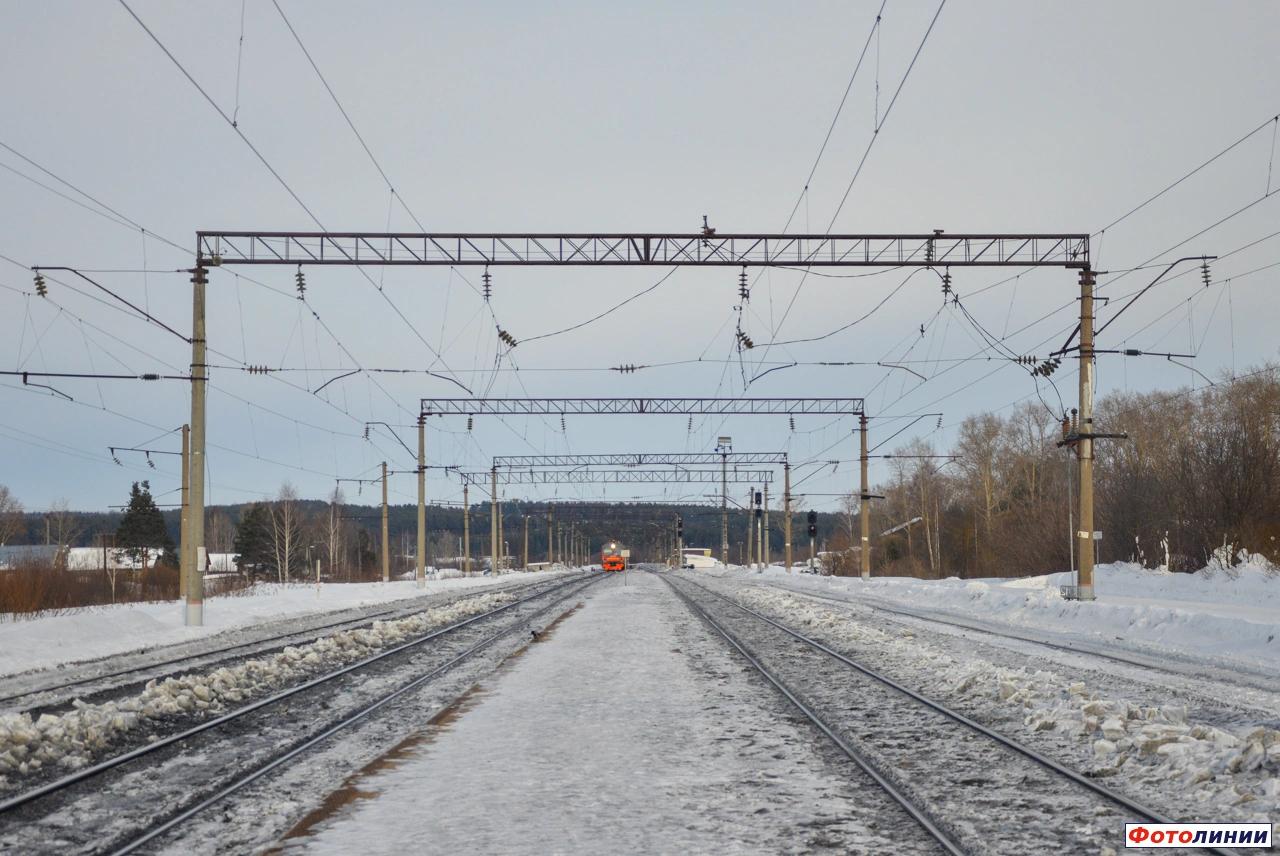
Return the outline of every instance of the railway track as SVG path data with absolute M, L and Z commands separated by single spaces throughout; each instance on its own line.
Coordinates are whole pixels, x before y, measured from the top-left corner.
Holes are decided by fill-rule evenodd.
M 296 629 L 236 644 L 148 662 L 125 668 L 87 675 L 0 696 L 0 713 L 49 710 L 68 703 L 74 698 L 86 699 L 102 693 L 120 691 L 195 668 L 217 665 L 231 659 L 264 654 L 293 643 L 313 639 L 317 633 L 355 629 L 368 626 L 379 620 L 394 620 L 412 615 L 426 608 L 444 605 L 487 592 L 522 590 L 541 585 L 543 581 L 466 589 L 426 602 L 421 598 L 413 598 L 410 602 L 337 620 L 305 625 Z M 133 675 L 138 678 L 119 681 Z
M 45 853 L 132 853 L 178 829 L 184 822 L 291 762 L 336 735 L 368 721 L 373 714 L 425 687 L 510 635 L 528 627 L 602 577 L 579 575 L 368 657 L 189 728 L 0 801 L 0 852 Z
M 798 596 L 846 606 L 860 606 L 894 615 L 1030 644 L 1058 651 L 1097 658 L 1163 674 L 1198 680 L 1210 680 L 1229 685 L 1266 692 L 1274 692 L 1280 676 L 1241 667 L 1226 667 L 1189 660 L 1172 662 L 1168 659 L 1174 655 L 1161 652 L 1162 661 L 1135 654 L 1128 656 L 1081 643 L 1056 642 L 1017 632 L 997 630 L 975 622 L 971 622 L 955 617 L 943 617 L 888 605 L 874 599 L 861 598 L 857 600 L 840 598 L 786 585 L 771 586 Z M 1230 677 L 1222 677 L 1225 670 Z
M 686 605 L 735 649 L 845 755 L 863 769 L 948 853 L 995 852 L 1094 852 L 1108 835 L 1120 846 L 1126 822 L 1171 822 L 1160 814 L 1032 749 L 906 687 L 814 639 L 691 580 L 662 577 Z

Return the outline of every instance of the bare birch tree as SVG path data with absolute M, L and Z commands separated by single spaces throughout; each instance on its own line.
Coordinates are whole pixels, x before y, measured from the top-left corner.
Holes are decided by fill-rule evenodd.
M 303 523 L 296 490 L 290 483 L 286 482 L 280 489 L 276 500 L 271 507 L 273 550 L 279 582 L 283 583 L 288 579 L 294 567 L 301 558 Z

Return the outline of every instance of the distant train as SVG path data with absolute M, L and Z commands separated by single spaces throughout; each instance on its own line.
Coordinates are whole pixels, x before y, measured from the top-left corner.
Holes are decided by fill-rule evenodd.
M 603 545 L 601 556 L 602 569 L 607 572 L 620 572 L 626 570 L 630 551 L 617 541 L 610 541 Z

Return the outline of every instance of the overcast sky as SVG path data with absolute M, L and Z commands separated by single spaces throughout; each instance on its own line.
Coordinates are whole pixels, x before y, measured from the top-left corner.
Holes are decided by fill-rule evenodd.
M 1202 171 L 1093 240 L 1103 295 L 1129 294 L 1159 271 L 1119 272 L 1183 255 L 1220 254 L 1207 290 L 1195 270 L 1155 288 L 1109 330 L 1100 345 L 1195 353 L 1198 370 L 1214 378 L 1276 358 L 1277 285 L 1280 235 L 1280 165 L 1272 175 L 1280 97 L 1280 3 L 947 2 L 921 49 L 937 3 L 889 1 L 806 194 L 802 191 L 880 8 L 880 3 L 279 3 L 394 187 L 398 203 L 269 0 L 214 0 L 200 4 L 129 0 L 130 6 L 328 230 L 412 230 L 469 231 L 696 231 L 705 215 L 720 232 L 782 230 L 818 232 L 1097 232 L 1250 132 L 1260 129 Z M 491 396 L 743 395 L 744 379 L 788 361 L 904 361 L 923 376 L 872 366 L 794 366 L 752 382 L 748 395 L 866 396 L 875 444 L 921 413 L 932 412 L 880 451 L 919 436 L 945 449 L 965 416 L 1039 399 L 1026 370 L 994 356 L 971 323 L 943 302 L 937 278 L 893 270 L 856 278 L 807 277 L 795 270 L 762 273 L 741 322 L 755 343 L 823 335 L 879 307 L 866 321 L 815 343 L 735 350 L 736 269 L 681 270 L 607 319 L 563 335 L 521 345 L 495 365 L 496 328 L 478 293 L 479 269 L 417 268 L 368 273 L 342 268 L 307 271 L 308 309 L 295 298 L 292 268 L 215 270 L 209 292 L 210 395 L 210 503 L 252 501 L 291 481 L 304 496 L 325 497 L 338 477 L 369 475 L 382 459 L 405 471 L 414 463 L 384 428 L 363 439 L 365 421 L 390 422 L 411 447 L 418 398 L 462 393 L 453 383 L 424 375 L 358 374 L 309 392 L 355 367 L 433 369 Z M 33 371 L 185 373 L 191 357 L 187 344 L 67 273 L 50 280 L 48 301 L 33 296 L 30 264 L 74 266 L 183 333 L 190 329 L 190 267 L 196 229 L 317 229 L 315 222 L 119 2 L 10 1 L 0 11 L 7 42 L 0 59 L 0 255 L 0 369 Z M 108 445 L 178 450 L 176 428 L 190 418 L 184 382 L 50 381 L 74 401 L 0 377 L 0 478 L 31 511 L 61 499 L 86 510 L 125 502 L 132 479 L 150 477 L 157 494 L 177 488 L 176 458 L 122 453 L 114 465 Z M 766 418 L 575 417 L 498 420 L 431 420 L 430 462 L 486 469 L 493 454 L 710 450 L 727 433 L 739 451 L 790 451 L 791 461 L 842 459 L 803 483 L 813 505 L 831 508 L 857 477 L 851 420 Z M 1074 271 L 957 270 L 952 284 L 976 319 L 1016 353 L 1044 355 L 1073 327 L 1078 285 Z M 518 341 L 581 321 L 658 281 L 665 269 L 494 269 L 492 311 Z M 1101 357 L 1100 392 L 1173 388 L 1203 379 L 1162 359 Z M 605 497 L 679 498 L 710 492 L 685 486 L 610 486 Z M 599 497 L 594 487 L 524 490 L 523 497 Z M 458 484 L 433 471 L 428 495 L 457 500 Z M 1074 364 L 1055 375 L 1066 407 L 1075 404 Z M 393 476 L 392 501 L 412 501 L 413 475 Z M 880 131 L 839 215 L 832 219 L 879 122 Z M 107 212 L 15 154 L 19 153 L 111 208 Z M 238 370 L 244 363 L 290 369 L 267 378 Z M 674 363 L 620 376 L 612 365 Z

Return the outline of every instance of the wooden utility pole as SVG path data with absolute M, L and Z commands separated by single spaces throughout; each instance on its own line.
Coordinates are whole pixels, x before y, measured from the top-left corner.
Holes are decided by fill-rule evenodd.
M 498 528 L 498 499 L 496 466 L 491 469 L 491 513 L 490 518 L 491 542 L 490 547 L 491 571 L 495 576 L 498 572 L 499 537 Z
M 861 578 L 866 579 L 870 578 L 871 562 L 870 527 L 869 511 L 870 505 L 869 480 L 869 463 L 867 433 L 867 416 L 863 412 L 859 417 L 860 449 L 860 485 L 861 489 L 860 502 L 860 556 Z
M 190 449 L 189 425 L 184 424 L 181 429 L 181 487 L 180 492 L 181 500 L 179 557 L 180 573 L 180 598 L 185 600 L 190 584 L 190 578 L 194 564 L 190 555 L 191 542 L 189 529 L 190 515 L 189 495 L 190 479 L 189 461 Z
M 471 569 L 470 564 L 471 549 L 470 526 L 469 483 L 464 481 L 463 488 L 463 572 L 469 574 Z
M 792 573 L 792 540 L 791 531 L 792 523 L 790 477 L 790 468 L 789 463 L 784 463 L 784 559 L 787 573 Z
M 417 471 L 418 487 L 416 563 L 416 574 L 417 584 L 419 588 L 425 587 L 426 522 L 425 503 L 425 477 L 426 473 L 425 458 L 425 415 L 420 414 L 418 421 L 418 466 Z
M 1094 600 L 1093 573 L 1094 564 L 1093 451 L 1094 434 L 1093 417 L 1094 379 L 1094 296 L 1095 274 L 1089 267 L 1080 271 L 1080 289 L 1079 416 L 1078 441 L 1076 445 L 1079 471 L 1079 509 L 1077 599 Z
M 204 506 L 204 491 L 206 448 L 206 406 L 207 384 L 206 347 L 206 301 L 207 271 L 198 260 L 196 267 L 192 270 L 193 296 L 193 323 L 191 372 L 191 410 L 188 471 L 189 476 L 188 511 L 188 533 L 190 544 L 187 550 L 194 566 L 187 587 L 184 621 L 187 626 L 203 626 Z
M 522 568 L 525 572 L 529 570 L 529 517 L 525 514 L 524 519 Z
M 390 581 L 390 551 L 388 513 L 388 496 L 387 465 L 384 460 L 381 464 L 382 507 L 381 530 L 382 554 L 382 581 L 385 583 Z

